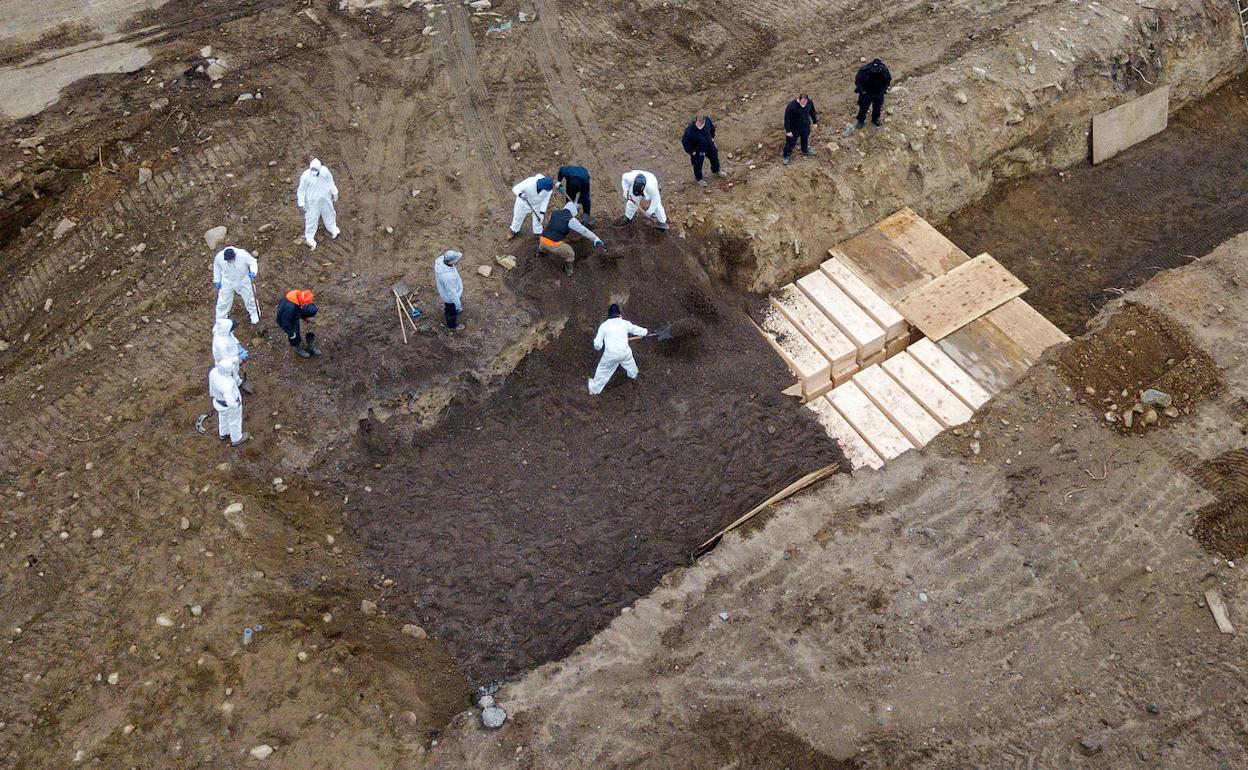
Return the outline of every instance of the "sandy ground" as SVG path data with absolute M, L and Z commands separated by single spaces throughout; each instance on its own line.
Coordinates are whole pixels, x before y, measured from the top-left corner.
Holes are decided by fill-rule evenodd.
M 564 661 L 543 667 L 496 696 L 516 717 L 512 727 L 492 736 L 465 720 L 437 752 L 435 766 L 604 767 L 1233 767 L 1248 761 L 1243 735 L 1248 683 L 1236 660 L 1245 654 L 1242 632 L 1219 634 L 1202 594 L 1220 590 L 1236 624 L 1248 617 L 1248 587 L 1235 564 L 1200 547 L 1192 528 L 1216 504 L 1241 527 L 1244 508 L 1219 480 L 1245 449 L 1245 301 L 1239 285 L 1248 256 L 1248 237 L 1240 237 L 1193 265 L 1164 274 L 1099 315 L 1089 338 L 1055 352 L 962 429 L 877 471 L 837 478 L 785 505 L 766 528 L 747 539 L 731 535 L 711 554 L 618 617 L 608 629 Z M 1190 394 L 1179 419 L 1149 432 L 1123 435 L 1105 422 L 1099 406 L 1079 404 L 1090 382 L 1133 389 L 1142 370 L 1183 371 L 1204 361 L 1217 368 L 1218 386 Z M 1078 358 L 1079 346 L 1100 341 L 1121 353 L 1089 362 Z M 1158 324 L 1182 328 L 1161 336 Z
M 477 529 L 443 552 L 437 538 L 459 536 L 450 496 L 420 466 L 398 469 L 377 448 L 409 463 L 434 449 L 434 466 L 470 484 L 502 479 L 498 510 L 509 516 L 549 493 L 484 463 L 533 436 L 545 441 L 541 483 L 558 476 L 558 446 L 600 453 L 579 384 L 594 362 L 584 338 L 612 293 L 627 288 L 644 324 L 686 307 L 687 282 L 707 287 L 707 303 L 727 313 L 750 301 L 712 278 L 757 285 L 818 256 L 823 246 L 893 204 L 972 200 L 994 176 L 1072 162 L 1070 137 L 1093 106 L 1119 101 L 1140 87 L 1129 69 L 1108 64 L 1118 48 L 1151 79 L 1164 75 L 1185 100 L 1243 68 L 1224 5 L 1187 0 L 1170 9 L 1044 3 L 835 3 L 838 37 L 815 48 L 805 33 L 829 14 L 827 4 L 533 4 L 539 20 L 489 35 L 498 19 L 457 5 L 346 15 L 328 3 L 170 1 L 155 11 L 110 21 L 109 30 L 47 30 L 42 43 L 6 42 L 0 60 L 13 68 L 115 35 L 154 57 L 136 73 L 78 79 L 41 113 L 0 125 L 0 486 L 0 619 L 6 664 L 0 670 L 0 758 L 13 767 L 237 767 L 259 743 L 274 747 L 270 766 L 355 768 L 419 765 L 482 677 L 560 657 L 657 584 L 688 547 L 834 448 L 794 452 L 809 423 L 764 411 L 782 377 L 774 358 L 734 320 L 724 321 L 701 358 L 642 354 L 645 371 L 689 376 L 613 387 L 595 407 L 642 431 L 625 451 L 674 477 L 653 489 L 673 506 L 645 510 L 635 552 L 603 546 L 629 533 L 629 520 L 608 519 L 584 555 L 559 546 L 593 537 L 518 515 L 500 529 L 552 563 L 509 565 Z M 615 258 L 635 260 L 615 271 L 588 261 L 571 281 L 503 239 L 510 184 L 533 171 L 584 158 L 593 169 L 599 219 L 614 218 L 618 173 L 642 164 L 660 172 L 678 246 L 654 248 L 651 233 L 605 234 Z M 237 452 L 193 431 L 205 399 L 213 293 L 203 231 L 218 223 L 259 257 L 264 324 L 253 332 L 236 306 L 258 393 L 245 407 L 253 444 Z M 927 132 L 968 129 L 918 165 L 898 130 L 866 135 L 780 174 L 776 124 L 788 92 L 807 87 L 831 117 L 851 103 L 845 82 L 863 53 L 882 53 L 912 89 L 896 91 L 890 121 L 934 125 L 927 106 L 953 113 L 955 88 L 972 96 L 964 115 Z M 309 252 L 300 245 L 294 181 L 312 153 L 336 172 L 344 237 Z M 817 748 L 775 716 L 721 702 L 708 737 L 761 747 L 790 765 L 810 764 Z M 704 192 L 692 186 L 676 140 L 689 114 L 710 108 L 732 176 Z M 270 322 L 278 297 L 295 286 L 318 291 L 321 360 L 296 360 Z M 448 245 L 464 250 L 468 331 L 453 337 L 438 329 L 430 263 Z M 421 331 L 403 345 L 388 287 L 402 277 L 415 289 Z M 1066 25 L 1075 53 L 1034 55 L 1039 74 L 1018 73 L 1014 53 Z M 569 521 L 590 523 L 609 492 L 579 471 Z M 204 45 L 229 61 L 219 87 L 193 74 Z M 1212 508 L 1202 517 L 1211 547 L 1230 548 L 1234 527 Z M 438 509 L 427 530 L 401 515 L 421 493 Z M 474 410 L 489 417 L 490 443 L 465 438 Z M 529 610 L 539 598 L 569 624 L 547 627 Z M 455 576 L 513 581 L 501 596 Z M 645 488 L 613 468 L 622 501 Z M 479 450 L 475 464 L 446 458 L 459 444 Z M 517 272 L 499 270 L 495 255 L 518 254 Z M 496 625 L 477 640 L 471 630 L 487 613 Z M 442 613 L 433 601 L 484 600 Z M 492 10 L 514 19 L 520 4 L 504 0 Z M 1234 479 L 1232 460 L 1205 471 Z M 553 555 L 534 544 L 558 535 Z M 703 410 L 698 392 L 722 399 Z M 559 591 L 559 569 L 577 591 Z M 1043 84 L 1060 75 L 1064 96 Z M 241 630 L 263 626 L 244 647 Z M 1213 709 L 1217 693 L 1191 701 Z M 992 77 L 965 77 L 983 63 Z M 1001 127 L 1018 107 L 1025 121 Z M 568 464 L 581 472 L 598 454 Z M 768 681 L 767 670 L 737 681 Z

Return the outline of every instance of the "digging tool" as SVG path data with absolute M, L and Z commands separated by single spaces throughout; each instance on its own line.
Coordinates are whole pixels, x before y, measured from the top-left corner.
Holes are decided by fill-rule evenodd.
M 410 292 L 404 280 L 401 280 L 390 287 L 395 301 L 400 320 L 400 328 L 404 344 L 408 343 L 406 332 L 406 325 L 410 325 L 415 335 L 418 331 L 413 319 L 419 316 L 419 312 L 406 298 Z
M 205 434 L 206 430 L 204 427 L 204 423 L 210 414 L 204 413 L 197 416 L 195 424 L 195 429 L 200 434 Z
M 667 323 L 655 330 L 641 337 L 632 337 L 631 340 L 653 339 L 657 341 L 665 341 L 672 338 L 672 323 Z

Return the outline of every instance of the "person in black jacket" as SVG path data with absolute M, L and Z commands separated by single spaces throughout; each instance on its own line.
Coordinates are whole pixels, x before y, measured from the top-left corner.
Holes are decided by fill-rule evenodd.
M 583 211 L 582 220 L 588 225 L 592 226 L 593 222 L 592 211 L 592 200 L 590 196 L 590 175 L 587 169 L 581 166 L 571 165 L 563 165 L 557 171 L 556 181 L 563 186 L 562 190 L 568 199 L 577 202 Z
M 803 93 L 787 105 L 784 115 L 785 139 L 783 154 L 783 163 L 787 166 L 790 162 L 790 155 L 796 143 L 800 140 L 802 154 L 808 156 L 815 155 L 808 145 L 810 131 L 818 125 L 818 119 L 814 104 L 807 94 Z
M 703 177 L 703 165 L 706 158 L 710 159 L 712 173 L 717 176 L 727 176 L 721 169 L 718 151 L 715 141 L 715 126 L 709 116 L 698 115 L 686 128 L 682 137 L 682 146 L 690 156 L 695 178 L 699 185 L 705 187 L 707 184 Z
M 877 126 L 881 126 L 880 117 L 885 95 L 891 84 L 891 73 L 882 61 L 877 58 L 860 68 L 855 79 L 855 89 L 858 96 L 859 108 L 856 125 L 858 129 L 864 128 L 868 107 L 872 113 L 872 123 Z
M 315 335 L 311 330 L 306 332 L 306 338 L 301 333 L 301 321 L 310 321 L 317 313 L 317 307 L 314 303 L 315 295 L 311 290 L 290 290 L 278 304 L 276 316 L 277 325 L 286 333 L 289 343 L 299 357 L 304 358 L 321 355 L 321 350 L 314 345 Z

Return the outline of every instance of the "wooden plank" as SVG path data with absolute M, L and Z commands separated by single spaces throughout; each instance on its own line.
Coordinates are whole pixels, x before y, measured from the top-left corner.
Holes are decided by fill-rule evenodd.
M 937 342 L 970 322 L 1023 293 L 1027 287 L 990 255 L 982 254 L 974 259 L 929 282 L 905 297 L 897 306 L 902 315 L 928 337 Z
M 781 311 L 820 351 L 831 363 L 832 371 L 840 373 L 856 363 L 857 348 L 823 312 L 796 285 L 790 284 L 779 289 L 770 296 L 771 304 Z
M 828 276 L 819 270 L 798 279 L 797 285 L 833 322 L 857 347 L 859 360 L 883 349 L 885 338 L 884 330 L 834 284 Z
M 883 467 L 883 459 L 839 413 L 827 398 L 820 397 L 810 401 L 806 406 L 811 411 L 830 437 L 836 441 L 854 470 L 864 467 L 879 468 Z
M 1092 164 L 1102 163 L 1125 149 L 1163 131 L 1168 126 L 1169 86 L 1162 86 L 1146 94 L 1093 117 L 1092 144 Z
M 1215 589 L 1209 589 L 1204 594 L 1207 605 L 1213 615 L 1219 631 L 1224 634 L 1234 634 L 1234 629 L 1230 621 L 1224 601 L 1219 591 Z
M 884 460 L 891 459 L 914 447 L 911 441 L 896 428 L 893 424 L 868 398 L 854 382 L 850 381 L 832 390 L 827 397 L 841 415 Z
M 768 308 L 759 327 L 760 331 L 781 357 L 802 386 L 804 392 L 810 392 L 828 383 L 830 375 L 830 363 L 808 339 L 781 313 L 773 308 Z
M 994 393 L 1001 391 L 1027 372 L 1032 362 L 1013 339 L 996 326 L 989 322 L 986 317 L 981 317 L 940 341 L 937 346 L 986 389 Z
M 908 333 L 908 326 L 905 320 L 888 302 L 838 259 L 838 253 L 835 248 L 829 251 L 833 258 L 822 263 L 820 269 L 829 276 L 838 287 L 853 300 L 879 325 L 885 330 L 886 338 L 891 340 Z
M 915 264 L 935 278 L 970 260 L 969 256 L 922 217 L 907 207 L 898 211 L 876 224 L 873 228 L 904 252 Z
M 917 447 L 923 447 L 944 429 L 938 421 L 879 366 L 873 366 L 858 373 L 853 381 L 894 425 Z
M 973 412 L 991 399 L 991 394 L 953 361 L 948 355 L 929 339 L 924 338 L 913 344 L 905 351 L 909 354 L 968 406 Z
M 955 394 L 925 368 L 908 352 L 904 351 L 882 363 L 883 369 L 945 428 L 953 427 L 967 422 L 973 415 L 972 410 Z
M 1012 339 L 1025 357 L 1031 365 L 1051 346 L 1069 341 L 1069 337 L 1025 301 L 1020 298 L 1015 298 L 986 314 L 985 319 Z
M 870 228 L 837 245 L 838 258 L 863 281 L 887 301 L 894 304 L 911 291 L 936 277 L 937 275 L 921 267 L 908 257 L 904 250 L 876 229 Z

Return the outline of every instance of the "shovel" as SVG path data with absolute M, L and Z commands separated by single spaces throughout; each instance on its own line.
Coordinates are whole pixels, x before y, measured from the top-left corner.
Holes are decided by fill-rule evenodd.
M 407 298 L 410 292 L 404 280 L 401 280 L 390 287 L 395 301 L 400 320 L 400 328 L 404 344 L 408 343 L 405 322 L 410 325 L 414 333 L 418 331 L 413 319 L 419 316 L 419 312 Z
M 633 337 L 632 340 L 651 339 L 658 341 L 664 341 L 672 339 L 672 323 L 667 323 L 655 330 L 641 337 Z

